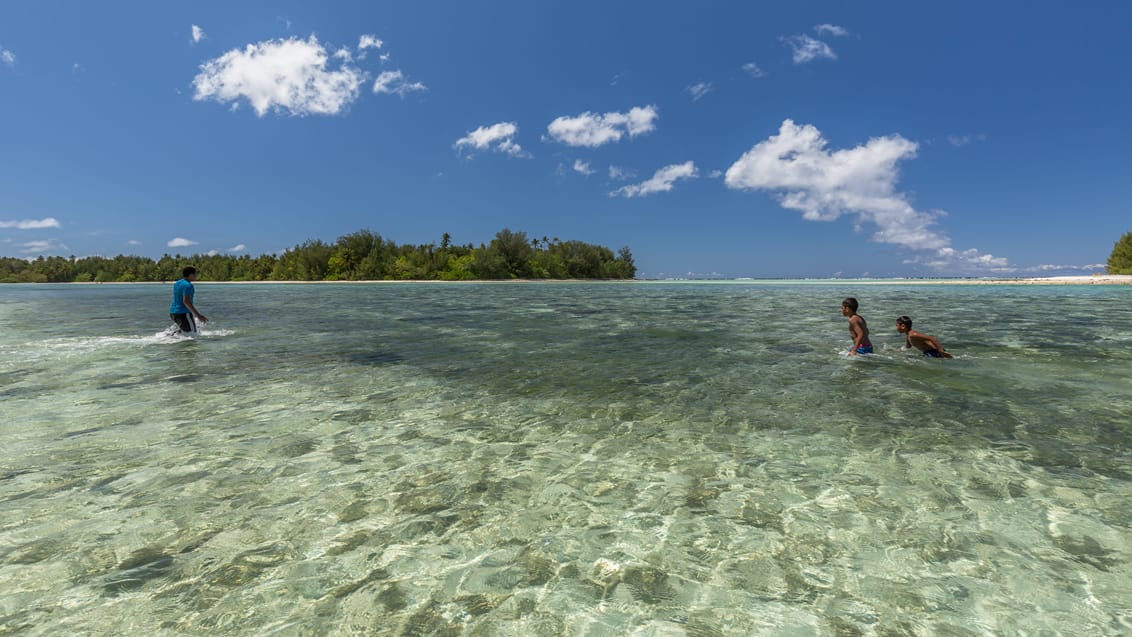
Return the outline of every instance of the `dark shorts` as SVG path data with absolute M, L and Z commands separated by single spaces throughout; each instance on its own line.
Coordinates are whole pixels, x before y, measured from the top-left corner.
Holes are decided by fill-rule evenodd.
M 863 344 L 855 350 L 857 354 L 870 354 L 874 353 L 873 347 L 871 343 L 867 344 Z
M 171 319 L 175 322 L 182 332 L 187 333 L 193 333 L 197 332 L 195 322 L 191 314 L 185 313 L 183 314 L 170 314 Z
M 937 358 L 943 358 L 943 355 L 937 349 L 931 348 L 922 351 L 923 356 Z

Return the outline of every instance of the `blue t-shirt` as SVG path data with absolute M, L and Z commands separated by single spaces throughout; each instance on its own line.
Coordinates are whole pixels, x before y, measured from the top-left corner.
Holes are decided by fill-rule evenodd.
M 170 309 L 170 314 L 188 314 L 190 311 L 183 301 L 184 296 L 187 294 L 191 303 L 193 301 L 195 290 L 193 284 L 189 281 L 185 279 L 181 279 L 175 282 L 173 289 L 173 297 Z

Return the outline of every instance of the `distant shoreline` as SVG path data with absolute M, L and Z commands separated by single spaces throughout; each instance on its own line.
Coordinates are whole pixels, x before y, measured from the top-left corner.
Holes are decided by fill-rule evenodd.
M 440 280 L 369 280 L 347 281 L 219 281 L 197 280 L 198 285 L 225 285 L 248 284 L 256 285 L 273 284 L 317 285 L 326 284 L 501 284 L 544 283 L 558 284 L 579 283 L 786 283 L 865 285 L 1132 285 L 1132 275 L 1117 275 L 1098 274 L 1092 275 L 1014 278 L 975 279 L 971 278 L 905 279 L 814 279 L 810 278 L 762 279 L 746 278 L 732 279 L 525 279 L 452 281 Z M 170 285 L 173 280 L 158 282 L 153 281 L 135 282 L 81 282 L 52 283 L 48 285 Z M 12 283 L 12 285 L 28 285 L 23 283 Z M 43 283 L 34 283 L 30 285 L 46 285 Z

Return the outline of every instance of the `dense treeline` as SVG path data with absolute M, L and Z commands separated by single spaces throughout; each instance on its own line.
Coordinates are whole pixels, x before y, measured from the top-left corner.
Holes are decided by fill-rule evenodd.
M 637 271 L 629 248 L 623 246 L 616 255 L 608 248 L 577 241 L 542 238 L 529 239 L 525 233 L 503 229 L 488 245 L 454 245 L 449 234 L 444 234 L 439 245 L 398 245 L 366 229 L 340 237 L 333 244 L 311 239 L 278 255 L 241 256 L 223 255 L 165 255 L 157 261 L 144 257 L 122 255 L 115 257 L 39 257 L 33 260 L 0 257 L 0 282 L 136 282 L 177 280 L 184 265 L 195 265 L 201 280 L 226 281 L 265 281 L 440 280 L 567 279 L 631 279 Z
M 1122 236 L 1115 244 L 1106 265 L 1107 272 L 1110 274 L 1132 274 L 1132 230 Z

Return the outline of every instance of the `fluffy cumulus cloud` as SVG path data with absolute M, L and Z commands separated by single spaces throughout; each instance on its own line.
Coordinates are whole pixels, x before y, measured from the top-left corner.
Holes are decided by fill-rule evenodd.
M 408 82 L 400 70 L 382 72 L 377 78 L 373 86 L 373 93 L 395 94 L 403 98 L 407 93 L 427 90 L 427 88 L 422 82 Z
M 611 142 L 615 142 L 627 135 L 631 138 L 653 131 L 658 114 L 657 108 L 651 105 L 643 107 L 633 107 L 628 113 L 611 112 L 603 114 L 588 112 L 572 117 L 566 116 L 558 117 L 547 126 L 550 139 L 576 147 L 597 147 Z
M 241 243 L 235 246 L 229 248 L 226 252 L 231 253 L 237 253 L 246 251 L 246 245 Z
M 867 143 L 853 148 L 830 151 L 818 128 L 785 120 L 778 133 L 760 142 L 744 154 L 725 173 L 725 184 L 730 188 L 740 190 L 762 190 L 776 193 L 782 207 L 801 212 L 805 219 L 819 221 L 835 220 L 845 214 L 856 215 L 858 222 L 875 225 L 873 240 L 927 253 L 911 260 L 940 269 L 964 267 L 988 269 L 1008 266 L 1006 260 L 973 250 L 959 251 L 952 248 L 948 237 L 933 227 L 942 212 L 917 211 L 895 187 L 899 176 L 898 162 L 915 157 L 918 144 L 896 135 L 870 139 Z
M 358 52 L 363 56 L 368 49 L 379 49 L 383 46 L 384 42 L 373 35 L 363 34 L 359 39 L 357 47 Z
M 310 114 L 333 115 L 341 112 L 357 98 L 359 86 L 366 75 L 359 69 L 343 62 L 336 70 L 328 67 L 329 55 L 313 34 L 307 39 L 293 38 L 266 41 L 247 45 L 243 50 L 235 49 L 203 64 L 194 80 L 195 100 L 213 100 L 224 103 L 238 104 L 240 99 L 246 100 L 260 117 L 273 110 L 302 116 Z
M 0 228 L 26 230 L 54 228 L 62 227 L 59 221 L 52 217 L 47 217 L 39 220 L 34 219 L 12 220 L 0 220 Z
M 177 248 L 178 247 L 187 247 L 199 244 L 198 242 L 188 239 L 180 237 L 175 237 L 177 238 L 172 239 L 167 242 L 167 247 Z
M 205 39 L 206 35 L 202 28 L 195 24 L 191 24 L 191 39 L 193 43 L 198 43 Z
M 502 122 L 487 126 L 482 126 L 456 141 L 452 146 L 458 151 L 475 151 L 492 150 L 516 157 L 524 157 L 529 156 L 514 140 L 519 130 L 517 124 L 513 122 Z
M 714 87 L 712 83 L 708 82 L 699 82 L 689 86 L 685 89 L 691 96 L 693 101 L 697 101 L 712 91 Z
M 14 53 L 8 49 L 4 49 L 0 48 L 0 62 L 3 62 L 3 64 L 10 66 L 14 65 L 16 61 L 16 57 Z
M 804 34 L 800 34 L 782 38 L 793 49 L 793 60 L 795 64 L 802 64 L 821 59 L 837 60 L 837 56 L 828 44 Z
M 590 163 L 579 159 L 576 159 L 573 165 L 573 169 L 574 171 L 584 175 L 590 175 L 595 172 L 592 168 Z
M 610 193 L 610 197 L 619 196 L 629 198 L 648 195 L 661 192 L 667 192 L 672 190 L 676 181 L 683 179 L 695 178 L 699 175 L 697 169 L 691 160 L 683 163 L 666 166 L 660 169 L 649 179 L 643 182 L 624 186 Z

